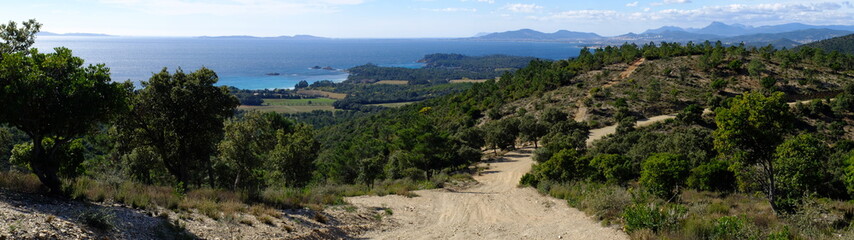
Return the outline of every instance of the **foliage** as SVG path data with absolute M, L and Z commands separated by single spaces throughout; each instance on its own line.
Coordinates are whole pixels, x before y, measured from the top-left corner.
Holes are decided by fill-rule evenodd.
M 224 120 L 232 115 L 235 108 L 238 104 L 238 100 L 229 94 L 227 88 L 214 86 L 219 77 L 210 69 L 202 68 L 187 75 L 180 69 L 172 74 L 164 68 L 161 72 L 154 74 L 149 81 L 142 82 L 143 89 L 136 91 L 132 98 L 132 111 L 121 119 L 117 125 L 121 140 L 120 149 L 122 153 L 127 154 L 140 147 L 150 147 L 168 172 L 180 183 L 200 185 L 206 177 L 210 183 L 214 182 L 210 157 L 216 151 L 216 144 L 222 137 Z
M 532 116 L 527 115 L 520 118 L 519 128 L 519 132 L 523 140 L 535 143 L 535 148 L 539 147 L 538 146 L 539 139 L 545 135 L 549 130 L 548 126 L 544 123 L 539 121 Z
M 687 211 L 684 206 L 676 205 L 664 205 L 640 203 L 636 203 L 627 207 L 623 213 L 623 219 L 625 223 L 624 229 L 630 233 L 638 230 L 647 229 L 656 232 L 668 228 L 675 227 L 677 222 Z
M 792 117 L 786 104 L 782 99 L 782 93 L 774 93 L 769 96 L 758 93 L 747 93 L 732 99 L 729 106 L 725 108 L 718 108 L 716 112 L 716 123 L 718 128 L 714 132 L 714 147 L 719 153 L 719 158 L 729 161 L 732 169 L 736 172 L 742 186 L 753 184 L 761 185 L 775 210 L 780 210 L 776 203 L 778 195 L 777 171 L 773 157 L 776 146 L 782 142 L 783 137 L 792 127 Z
M 590 166 L 597 171 L 599 176 L 603 178 L 607 183 L 616 184 L 622 184 L 636 177 L 636 171 L 634 168 L 630 158 L 617 154 L 603 154 L 601 155 L 596 155 L 590 162 Z
M 504 72 L 524 68 L 528 63 L 535 59 L 530 57 L 520 57 L 501 55 L 494 55 L 477 57 L 473 57 L 456 54 L 432 54 L 424 57 L 422 61 L 427 64 L 422 68 L 382 67 L 370 64 L 354 67 L 347 70 L 350 72 L 347 82 L 374 82 L 382 80 L 403 80 L 408 81 L 410 85 L 430 83 L 445 83 L 449 80 L 468 78 L 471 79 L 491 79 L 499 76 Z
M 8 54 L 12 53 L 25 52 L 34 44 L 36 35 L 40 30 L 42 24 L 38 23 L 35 19 L 32 19 L 21 23 L 22 27 L 18 29 L 17 22 L 11 21 L 7 24 L 0 24 L 0 37 L 3 41 L 0 45 L 0 58 L 3 58 L 2 54 Z
M 483 126 L 484 136 L 484 140 L 487 145 L 493 149 L 511 150 L 515 148 L 515 144 L 517 137 L 519 134 L 519 119 L 513 118 L 504 119 L 490 122 Z
M 729 165 L 725 162 L 717 160 L 713 160 L 695 167 L 696 168 L 691 169 L 691 173 L 687 180 L 687 186 L 698 190 L 726 192 L 734 190 L 736 181 L 734 173 L 729 170 Z
M 536 165 L 533 171 L 536 173 L 538 181 L 547 180 L 559 182 L 566 182 L 572 180 L 584 179 L 590 175 L 590 159 L 579 154 L 576 150 L 570 149 L 565 149 L 556 153 L 546 162 Z
M 684 186 L 690 170 L 690 166 L 687 160 L 683 156 L 666 153 L 659 153 L 651 156 L 643 162 L 639 181 L 641 185 L 647 188 L 647 190 L 659 197 L 669 199 L 677 195 L 681 191 L 680 187 Z
M 19 129 L 29 136 L 33 145 L 29 165 L 44 184 L 54 192 L 59 192 L 61 183 L 56 174 L 63 163 L 53 155 L 59 149 L 63 149 L 69 142 L 92 131 L 98 123 L 107 122 L 125 110 L 128 89 L 133 85 L 111 82 L 108 69 L 103 65 L 91 65 L 84 67 L 83 59 L 73 56 L 71 50 L 56 47 L 55 53 L 43 54 L 35 50 L 6 54 L 0 60 L 0 105 L 4 106 L 4 111 L 0 115 L 0 122 L 6 123 Z M 47 139 L 52 139 L 54 144 L 46 146 L 42 143 Z
M 827 172 L 828 158 L 826 154 L 830 151 L 826 145 L 818 139 L 809 134 L 803 134 L 788 139 L 777 147 L 774 157 L 775 157 L 774 164 L 777 169 L 775 178 L 778 185 L 778 196 L 776 205 L 782 209 L 791 209 L 795 207 L 800 199 L 806 194 L 814 193 L 825 194 L 828 185 L 833 181 L 833 177 Z

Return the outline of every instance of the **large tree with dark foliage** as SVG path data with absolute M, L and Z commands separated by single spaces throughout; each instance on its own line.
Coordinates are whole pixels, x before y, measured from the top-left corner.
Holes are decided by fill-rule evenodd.
M 175 177 L 178 184 L 191 184 L 201 185 L 205 176 L 211 174 L 211 155 L 216 151 L 216 145 L 222 137 L 224 120 L 232 116 L 238 103 L 237 99 L 229 93 L 227 88 L 214 86 L 218 79 L 214 71 L 204 68 L 188 74 L 179 69 L 173 75 L 164 68 L 161 72 L 154 74 L 149 81 L 142 83 L 143 88 L 135 93 L 132 99 L 132 111 L 118 123 L 124 153 L 139 147 L 150 147 L 158 156 L 166 170 Z M 207 176 L 209 181 L 213 181 L 212 176 Z
M 779 167 L 773 157 L 777 146 L 781 144 L 785 135 L 792 129 L 792 116 L 787 105 L 782 99 L 782 93 L 776 93 L 766 96 L 761 93 L 748 93 L 735 97 L 728 107 L 717 109 L 715 119 L 718 128 L 714 132 L 714 148 L 720 153 L 719 157 L 730 161 L 732 168 L 736 171 L 741 182 L 751 184 L 757 184 L 762 187 L 772 206 L 775 210 L 779 211 L 778 198 L 779 181 L 778 176 Z
M 4 53 L 0 65 L 0 106 L 4 107 L 0 114 L 0 122 L 7 123 L 26 133 L 32 141 L 27 158 L 29 166 L 51 193 L 61 193 L 61 182 L 57 174 L 60 168 L 70 167 L 56 155 L 66 152 L 67 144 L 93 130 L 98 123 L 106 122 L 126 108 L 127 95 L 132 85 L 111 82 L 108 68 L 103 65 L 95 65 L 83 66 L 83 59 L 73 56 L 71 50 L 63 48 L 57 48 L 55 53 L 44 54 L 35 50 Z

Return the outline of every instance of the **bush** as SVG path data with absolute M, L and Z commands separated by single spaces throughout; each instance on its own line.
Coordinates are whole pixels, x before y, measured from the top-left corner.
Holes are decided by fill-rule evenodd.
M 682 186 L 689 173 L 689 163 L 682 156 L 668 153 L 659 153 L 651 156 L 643 162 L 640 180 L 640 184 L 648 189 L 652 193 L 662 198 L 667 199 L 677 195 L 679 191 L 679 187 Z
M 630 158 L 616 154 L 604 154 L 602 155 L 598 155 L 593 158 L 590 163 L 590 167 L 596 170 L 598 175 L 605 179 L 607 183 L 621 184 L 634 178 L 635 174 L 632 168 L 632 163 Z
M 691 175 L 688 177 L 687 182 L 688 187 L 704 191 L 732 191 L 735 187 L 736 178 L 734 173 L 728 169 L 728 164 L 722 161 L 714 160 L 700 165 L 691 170 Z
M 711 232 L 711 239 L 750 239 L 752 234 L 751 233 L 748 219 L 744 216 L 725 216 L 714 220 L 714 226 Z
M 640 203 L 628 206 L 623 213 L 623 219 L 625 224 L 624 229 L 629 233 L 643 229 L 651 230 L 657 232 L 663 229 L 672 228 L 678 224 L 678 220 L 684 216 L 688 209 L 681 205 L 670 205 L 660 206 L 656 204 L 650 204 Z
M 589 161 L 588 158 L 581 156 L 575 150 L 569 149 L 564 149 L 554 155 L 547 161 L 536 166 L 536 172 L 538 172 L 542 178 L 560 182 L 566 182 L 571 180 L 580 179 L 588 176 Z
M 81 222 L 90 227 L 96 229 L 106 231 L 110 230 L 114 228 L 113 222 L 115 217 L 110 211 L 103 209 L 91 209 L 81 212 L 78 216 Z

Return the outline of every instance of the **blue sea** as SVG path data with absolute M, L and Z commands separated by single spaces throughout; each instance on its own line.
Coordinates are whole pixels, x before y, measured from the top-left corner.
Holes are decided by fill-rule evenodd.
M 291 88 L 302 79 L 311 82 L 323 80 L 342 81 L 348 77 L 344 69 L 369 63 L 380 65 L 416 68 L 421 66 L 417 61 L 427 54 L 438 53 L 455 53 L 473 56 L 500 54 L 520 56 L 531 56 L 550 60 L 565 59 L 577 56 L 580 48 L 575 45 L 564 43 L 516 42 L 482 42 L 440 39 L 328 39 L 306 40 L 257 38 L 165 38 L 143 37 L 52 37 L 44 36 L 37 39 L 35 46 L 43 52 L 52 52 L 53 48 L 62 46 L 71 49 L 75 55 L 85 59 L 88 64 L 105 63 L 111 70 L 113 81 L 133 80 L 137 82 L 148 78 L 165 67 L 172 71 L 180 67 L 187 73 L 204 66 L 213 70 L 220 76 L 219 84 L 232 86 L 243 89 L 260 89 Z M 310 69 L 314 66 L 331 67 L 337 70 Z M 279 73 L 274 76 L 270 73 Z

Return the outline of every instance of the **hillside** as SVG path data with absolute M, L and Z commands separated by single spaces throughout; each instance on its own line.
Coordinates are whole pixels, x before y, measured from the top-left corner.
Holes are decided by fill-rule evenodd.
M 822 49 L 827 52 L 836 51 L 841 53 L 854 54 L 854 34 L 833 38 L 811 43 L 803 45 L 803 47 L 806 47 Z

